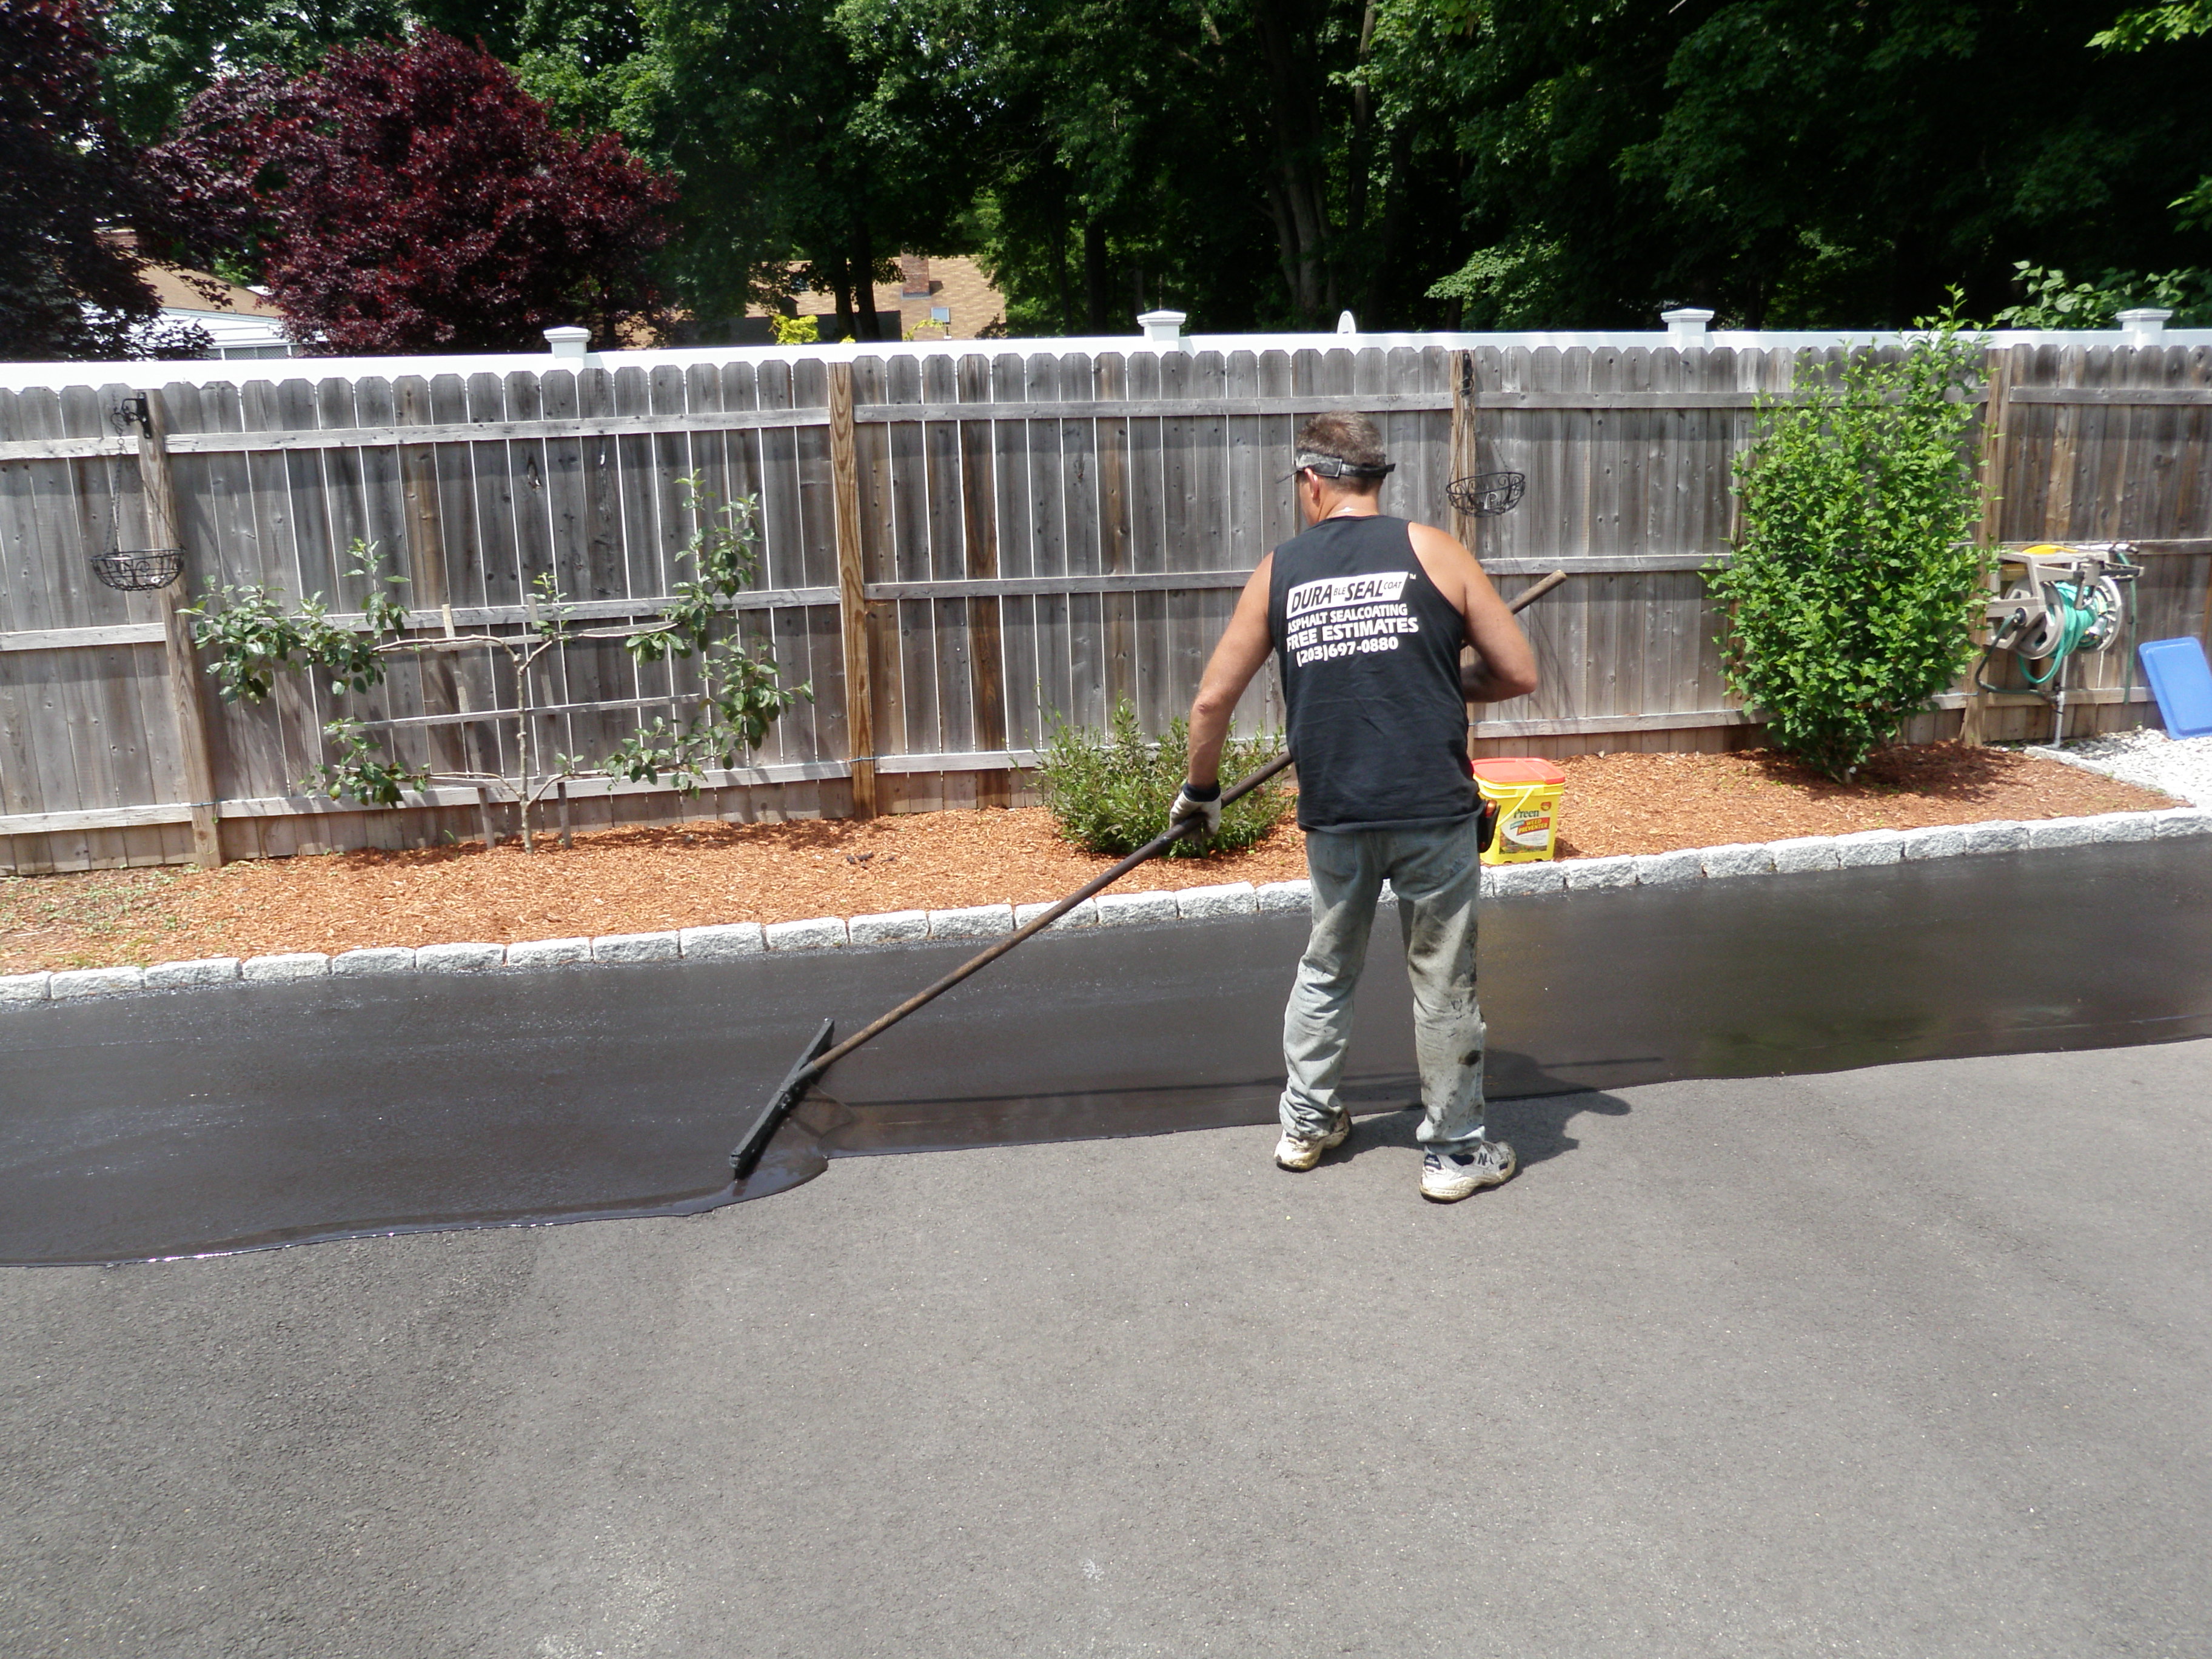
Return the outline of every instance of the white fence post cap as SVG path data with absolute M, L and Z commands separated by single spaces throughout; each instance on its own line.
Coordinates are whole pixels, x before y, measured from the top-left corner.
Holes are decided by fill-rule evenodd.
M 2124 309 L 2118 313 L 2116 319 L 2130 345 L 2154 343 L 2162 337 L 2166 325 L 2173 314 L 2171 309 L 2154 307 Z
M 1336 333 L 1340 335 L 1356 335 L 1360 331 L 1352 311 L 1346 309 L 1341 312 L 1336 325 Z
M 1672 343 L 1698 343 L 1705 337 L 1709 325 L 1716 313 L 1711 309 L 1697 307 L 1680 307 L 1662 312 L 1662 316 Z
M 1182 329 L 1187 319 L 1187 313 L 1171 310 L 1156 310 L 1139 314 L 1137 319 L 1147 343 L 1188 349 L 1187 343 L 1182 340 Z
M 578 325 L 562 325 L 548 328 L 543 331 L 552 355 L 559 358 L 582 358 L 586 355 L 590 339 L 590 330 Z

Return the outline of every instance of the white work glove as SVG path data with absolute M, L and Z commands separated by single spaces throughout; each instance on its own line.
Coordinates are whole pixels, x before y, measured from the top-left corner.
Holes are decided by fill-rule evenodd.
M 1202 837 L 1211 837 L 1218 831 L 1222 816 L 1221 787 L 1218 781 L 1203 788 L 1186 781 L 1180 789 L 1170 811 L 1170 824 L 1174 825 L 1192 818 L 1203 819 Z

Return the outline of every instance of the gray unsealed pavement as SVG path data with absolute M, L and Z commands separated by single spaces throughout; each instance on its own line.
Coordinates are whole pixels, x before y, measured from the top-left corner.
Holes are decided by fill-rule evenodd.
M 414 1237 L 164 1266 L 1 1274 L 0 1649 L 13 1654 L 582 1655 L 2197 1655 L 2212 1646 L 2212 1471 L 2206 1467 L 2212 1042 L 1938 1063 L 1790 1079 L 1676 1084 L 1504 1107 L 1498 1127 L 1538 1156 L 1510 1187 L 1446 1209 L 1418 1200 L 1408 1115 L 1375 1118 L 1312 1176 L 1274 1171 L 1266 1130 L 845 1161 L 797 1192 L 690 1219 Z

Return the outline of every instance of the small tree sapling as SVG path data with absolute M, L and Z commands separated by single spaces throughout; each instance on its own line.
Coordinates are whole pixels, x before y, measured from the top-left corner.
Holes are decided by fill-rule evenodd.
M 270 696 L 279 672 L 318 673 L 334 699 L 381 685 L 394 657 L 489 649 L 505 654 L 517 690 L 517 705 L 495 715 L 517 726 L 514 772 L 448 771 L 404 764 L 388 753 L 369 721 L 343 713 L 322 726 L 331 757 L 298 786 L 304 791 L 379 806 L 404 805 L 408 792 L 441 785 L 502 790 L 518 802 L 524 848 L 534 851 L 534 812 L 548 793 L 588 777 L 670 784 L 685 795 L 698 793 L 712 769 L 730 767 L 762 744 L 783 711 L 813 695 L 811 684 L 783 686 L 773 656 L 746 646 L 735 630 L 731 603 L 757 570 L 757 501 L 750 496 L 714 506 L 690 477 L 682 481 L 696 528 L 678 557 L 694 568 L 650 621 L 603 627 L 576 627 L 570 602 L 549 571 L 534 580 L 521 632 L 414 635 L 409 613 L 395 595 L 406 579 L 377 570 L 373 546 L 355 542 L 348 573 L 367 590 L 358 623 L 336 617 L 319 593 L 291 610 L 264 584 L 210 586 L 191 615 L 195 645 L 215 654 L 210 668 L 225 699 L 258 703 Z M 553 751 L 538 732 L 540 661 L 581 641 L 620 640 L 635 662 L 693 661 L 699 690 L 670 698 L 696 708 L 688 720 L 654 716 L 594 759 Z

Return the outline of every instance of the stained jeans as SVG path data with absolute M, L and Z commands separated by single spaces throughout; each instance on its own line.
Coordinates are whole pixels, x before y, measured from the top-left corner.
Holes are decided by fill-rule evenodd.
M 1483 1139 L 1485 1031 L 1475 984 L 1476 911 L 1480 870 L 1474 820 L 1415 829 L 1309 834 L 1305 843 L 1312 890 L 1312 932 L 1286 1008 L 1284 1045 L 1289 1080 L 1279 1107 L 1284 1129 L 1307 1138 L 1319 1137 L 1334 1123 L 1355 988 L 1363 970 L 1381 884 L 1388 878 L 1396 896 L 1416 1017 L 1416 1048 L 1425 1115 L 1416 1138 L 1443 1151 L 1465 1147 Z

